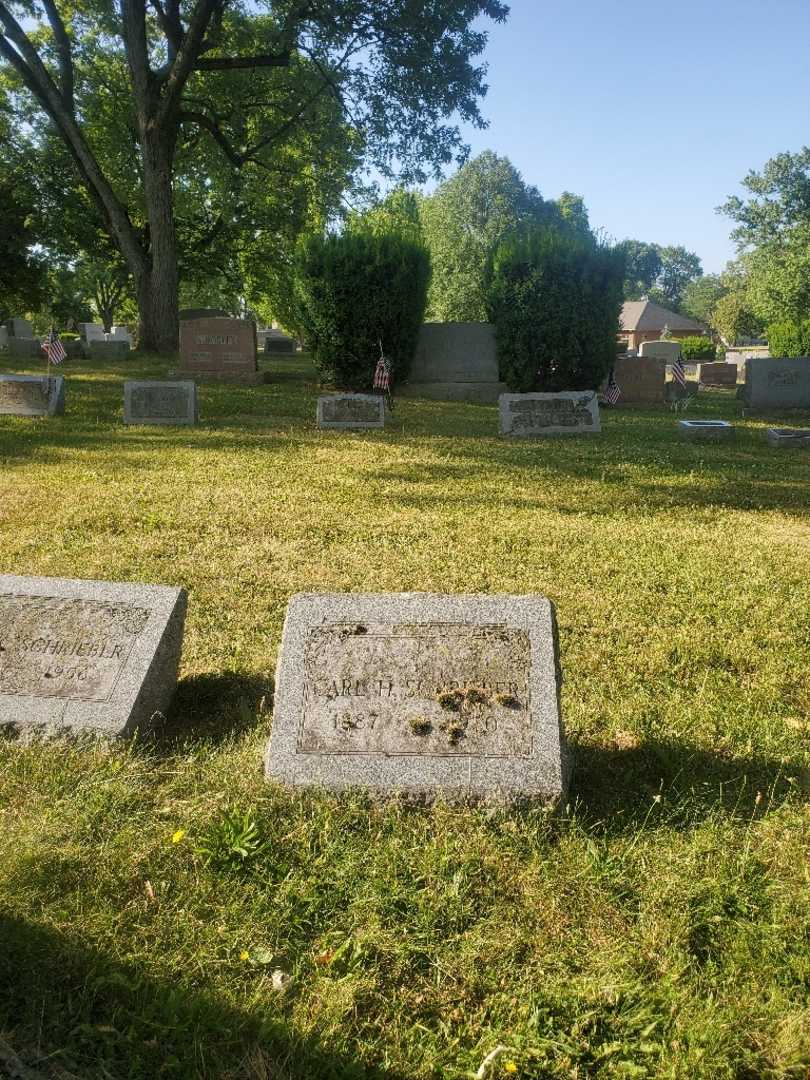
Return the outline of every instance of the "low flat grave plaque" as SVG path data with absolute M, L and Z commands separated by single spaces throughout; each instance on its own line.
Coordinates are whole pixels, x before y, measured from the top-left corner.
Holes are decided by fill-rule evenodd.
M 197 387 L 192 380 L 176 381 L 140 381 L 132 380 L 124 382 L 124 423 L 146 425 L 194 425 L 198 419 Z
M 176 684 L 186 606 L 186 591 L 168 587 L 0 575 L 0 725 L 48 732 L 89 730 L 110 735 L 128 735 L 137 727 L 148 728 L 167 710 Z
M 257 384 L 263 380 L 257 365 L 256 334 L 255 322 L 246 320 L 216 317 L 208 317 L 180 321 L 180 362 L 177 374 Z
M 806 448 L 810 449 L 810 429 L 791 429 L 782 428 L 778 429 L 769 429 L 767 435 L 767 441 L 772 446 L 780 448 Z
M 409 593 L 365 595 L 298 595 L 289 602 L 277 671 L 273 731 L 266 759 L 267 777 L 289 785 L 319 785 L 336 791 L 359 786 L 383 794 L 506 802 L 535 797 L 552 803 L 564 793 L 567 779 L 567 763 L 560 711 L 556 626 L 552 602 L 540 596 L 461 596 Z
M 362 394 L 333 394 L 319 397 L 317 403 L 317 427 L 322 428 L 353 429 L 383 428 L 385 421 L 385 400 L 382 395 Z
M 594 391 L 580 391 L 578 392 L 506 394 L 499 395 L 500 434 L 512 437 L 534 437 L 550 435 L 569 435 L 595 433 L 601 431 L 597 396 Z
M 682 420 L 678 422 L 679 433 L 683 439 L 694 441 L 724 441 L 733 439 L 736 430 L 729 422 L 718 420 Z
M 60 415 L 64 413 L 65 405 L 65 394 L 64 377 L 58 376 L 0 375 L 0 414 L 37 417 Z

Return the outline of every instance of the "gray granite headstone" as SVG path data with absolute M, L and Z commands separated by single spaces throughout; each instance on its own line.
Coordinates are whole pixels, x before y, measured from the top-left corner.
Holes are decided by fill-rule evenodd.
M 8 345 L 8 329 L 4 326 L 0 326 L 0 349 L 5 349 Z
M 31 322 L 25 319 L 19 318 L 13 318 L 5 322 L 9 337 L 13 337 L 29 339 L 33 338 L 33 328 Z
M 746 408 L 755 411 L 774 408 L 775 409 L 810 408 L 810 357 L 779 359 L 753 357 L 746 359 L 745 382 L 739 394 Z
M 65 381 L 63 376 L 33 376 L 0 374 L 0 414 L 38 417 L 63 415 L 65 407 Z
M 90 339 L 87 343 L 88 358 L 100 360 L 113 360 L 126 359 L 130 352 L 130 345 L 128 340 L 124 339 L 120 340 Z
M 738 372 L 736 364 L 723 362 L 710 362 L 698 364 L 698 379 L 701 385 L 712 387 L 736 388 Z
M 770 429 L 767 434 L 767 441 L 772 446 L 780 448 L 810 448 L 810 429 L 782 429 Z
M 383 428 L 385 421 L 385 398 L 381 395 L 345 393 L 320 396 L 317 401 L 317 427 L 322 428 L 354 429 Z
M 398 393 L 408 397 L 419 397 L 437 400 L 495 403 L 508 388 L 500 379 L 496 339 L 494 325 L 478 322 L 432 322 L 421 325 L 416 352 L 407 382 L 398 387 Z
M 191 380 L 171 381 L 139 381 L 133 380 L 124 382 L 124 424 L 159 425 L 194 425 L 198 419 L 197 386 Z
M 0 575 L 0 726 L 10 725 L 22 731 L 88 730 L 111 735 L 128 735 L 136 728 L 149 728 L 167 711 L 176 684 L 187 600 L 184 589 L 146 585 Z
M 555 614 L 551 601 L 539 596 L 403 594 L 302 594 L 290 599 L 277 669 L 273 731 L 266 758 L 266 776 L 287 785 L 316 785 L 337 791 L 358 786 L 382 794 L 508 802 L 534 798 L 554 803 L 566 789 L 568 767 L 559 703 L 559 668 Z
M 44 360 L 44 356 L 39 339 L 31 338 L 9 337 L 8 342 L 8 352 L 11 357 L 19 359 L 39 359 Z
M 598 433 L 600 429 L 598 401 L 595 391 L 568 391 L 570 392 L 544 393 L 504 394 L 499 396 L 500 434 L 512 437 L 534 437 L 550 435 L 568 435 Z
M 689 441 L 724 441 L 733 439 L 736 430 L 729 422 L 718 420 L 679 420 L 678 427 L 680 436 Z

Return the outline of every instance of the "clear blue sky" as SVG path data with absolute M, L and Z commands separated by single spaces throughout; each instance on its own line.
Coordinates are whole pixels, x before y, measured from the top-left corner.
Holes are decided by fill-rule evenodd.
M 667 5 L 628 0 L 511 0 L 511 15 L 503 26 L 485 20 L 490 36 L 487 52 L 489 92 L 482 105 L 491 126 L 485 131 L 464 130 L 474 154 L 488 148 L 511 159 L 520 172 L 548 198 L 568 189 L 584 197 L 593 226 L 600 226 L 618 240 L 627 237 L 664 244 L 682 244 L 702 257 L 705 272 L 719 271 L 735 251 L 728 237 L 730 222 L 713 211 L 728 195 L 740 192 L 739 180 L 777 153 L 810 144 L 810 1 L 802 0 L 685 0 Z

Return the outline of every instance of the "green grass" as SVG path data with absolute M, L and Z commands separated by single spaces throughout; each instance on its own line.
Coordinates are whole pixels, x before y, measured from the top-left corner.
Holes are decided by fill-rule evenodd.
M 742 420 L 734 446 L 682 444 L 669 409 L 607 412 L 599 438 L 519 443 L 498 440 L 495 407 L 401 400 L 384 433 L 318 432 L 314 426 L 315 382 L 304 361 L 277 360 L 275 381 L 258 388 L 201 387 L 202 424 L 194 429 L 124 428 L 121 379 L 165 373 L 160 363 L 137 358 L 126 364 L 70 364 L 66 417 L 46 420 L 0 417 L 0 571 L 184 585 L 191 600 L 172 733 L 154 743 L 29 745 L 0 738 L 0 1037 L 44 1077 L 129 1078 L 448 1078 L 472 1077 L 490 1050 L 504 1045 L 487 1077 L 804 1078 L 810 1073 L 810 815 L 807 804 L 810 724 L 810 454 L 769 449 L 765 421 Z M 361 795 L 289 794 L 263 781 L 261 763 L 272 716 L 272 675 L 287 599 L 301 590 L 405 590 L 541 593 L 554 599 L 560 622 L 564 713 L 576 767 L 569 805 L 559 814 L 375 805 Z M 733 394 L 704 392 L 687 416 L 735 418 Z M 285 993 L 272 989 L 276 968 L 293 977 Z

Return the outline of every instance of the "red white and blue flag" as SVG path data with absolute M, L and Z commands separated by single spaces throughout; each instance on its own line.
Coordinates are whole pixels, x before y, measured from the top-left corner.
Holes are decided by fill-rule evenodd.
M 42 348 L 48 358 L 49 363 L 58 364 L 62 362 L 67 356 L 66 351 L 55 329 L 52 327 L 42 344 Z
M 608 380 L 604 395 L 605 400 L 609 405 L 614 405 L 618 402 L 621 393 L 620 388 L 615 379 L 613 370 L 611 370 Z
M 674 380 L 681 386 L 685 388 L 686 384 L 685 370 L 683 364 L 680 354 L 672 365 L 672 371 Z
M 384 356 L 381 356 L 377 363 L 374 375 L 373 384 L 373 389 L 386 393 L 390 392 L 391 380 L 391 373 L 390 364 Z

